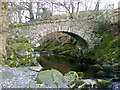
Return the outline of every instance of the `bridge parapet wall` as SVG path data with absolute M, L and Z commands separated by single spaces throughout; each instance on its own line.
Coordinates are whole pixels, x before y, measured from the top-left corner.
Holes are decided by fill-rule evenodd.
M 41 24 L 37 25 L 29 26 L 29 30 L 26 30 L 26 33 L 24 33 L 28 38 L 29 36 L 31 40 L 34 39 L 34 42 L 33 43 L 37 42 L 37 41 L 41 39 L 39 38 L 46 36 L 51 33 L 54 32 L 64 31 L 71 32 L 78 35 L 84 39 L 89 43 L 90 47 L 93 46 L 95 35 L 91 32 L 93 31 L 89 29 L 89 25 L 84 22 L 78 22 L 80 23 L 76 22 L 68 21 L 67 22 L 53 23 Z

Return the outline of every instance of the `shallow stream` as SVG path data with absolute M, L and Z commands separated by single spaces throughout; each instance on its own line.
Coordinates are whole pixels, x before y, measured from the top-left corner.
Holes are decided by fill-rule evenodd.
M 91 79 L 97 79 L 97 78 L 101 79 L 105 79 L 113 83 L 112 84 L 110 87 L 111 88 L 113 88 L 115 90 L 120 90 L 120 81 L 119 79 L 115 80 L 112 79 L 116 77 L 120 78 L 120 74 L 119 69 L 114 72 L 116 70 L 112 70 L 107 68 L 105 71 L 107 74 L 103 74 L 99 75 L 96 73 L 101 70 L 105 70 L 104 69 L 100 69 L 99 67 L 99 69 L 91 67 L 91 65 L 96 64 L 94 60 L 83 58 L 77 58 L 69 56 L 60 55 L 56 54 L 51 54 L 45 53 L 41 52 L 43 53 L 36 52 L 35 55 L 36 56 L 38 61 L 40 64 L 44 69 L 44 70 L 51 69 L 56 69 L 64 74 L 70 71 L 82 72 L 86 75 L 82 78 Z

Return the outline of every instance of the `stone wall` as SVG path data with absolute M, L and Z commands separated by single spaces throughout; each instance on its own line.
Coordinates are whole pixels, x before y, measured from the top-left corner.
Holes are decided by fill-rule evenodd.
M 37 25 L 25 26 L 18 29 L 21 30 L 19 29 L 24 30 L 24 33 L 23 33 L 25 37 L 29 37 L 32 41 L 34 43 L 35 43 L 39 40 L 40 40 L 41 37 L 46 36 L 51 33 L 53 32 L 64 31 L 71 32 L 78 35 L 84 39 L 89 43 L 90 47 L 91 47 L 92 44 L 92 47 L 94 42 L 95 36 L 92 32 L 94 30 L 90 29 L 91 25 L 91 24 L 87 22 L 83 22 L 75 21 L 77 22 L 73 21 L 66 21 L 68 22 L 53 23 L 39 24 Z

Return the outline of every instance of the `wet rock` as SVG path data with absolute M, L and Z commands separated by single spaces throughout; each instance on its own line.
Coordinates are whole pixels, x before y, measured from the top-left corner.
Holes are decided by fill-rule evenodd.
M 93 65 L 90 66 L 90 67 L 96 70 L 101 70 L 101 65 L 97 64 Z
M 120 82 L 120 77 L 116 77 L 112 78 L 112 81 L 115 82 Z
M 87 80 L 82 80 L 85 84 L 90 85 L 91 85 L 92 88 L 94 84 L 95 86 L 96 82 L 97 81 L 90 79 L 85 79 Z
M 111 66 L 114 68 L 116 68 L 120 67 L 120 63 L 115 63 Z
M 109 71 L 107 70 L 111 71 L 112 69 L 111 65 L 109 64 L 103 64 L 102 67 L 102 69 L 106 70 Z
M 79 79 L 79 75 L 74 71 L 71 71 L 67 73 L 63 76 L 70 81 L 68 82 L 71 83 L 71 82 Z
M 97 74 L 98 76 L 102 76 L 106 74 L 106 72 L 102 71 L 98 71 Z
M 71 85 L 69 86 L 72 88 L 76 88 L 85 89 L 86 90 L 87 89 L 88 90 L 88 88 L 93 88 L 94 86 L 95 84 L 96 86 L 96 81 L 91 79 L 81 79 L 83 80 L 78 80 L 72 81 Z
M 82 72 L 78 72 L 79 77 L 83 77 L 85 74 Z
M 84 84 L 84 82 L 80 80 L 74 80 L 76 81 L 72 81 L 70 87 L 71 88 L 81 88 L 78 86 L 82 86 L 80 85 Z
M 34 67 L 30 67 L 27 69 L 31 70 L 36 71 L 38 72 L 42 70 L 44 68 L 41 66 L 35 66 Z
M 101 79 L 97 79 L 96 82 L 97 82 L 96 86 L 99 88 L 108 88 L 112 83 L 106 80 Z

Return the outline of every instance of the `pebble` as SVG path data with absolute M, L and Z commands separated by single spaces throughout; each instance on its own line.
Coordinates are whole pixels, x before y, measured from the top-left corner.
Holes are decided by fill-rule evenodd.
M 21 67 L 15 68 L 17 67 L 11 68 L 2 67 L 1 71 L 9 71 L 13 73 L 14 75 L 12 78 L 2 79 L 2 82 L 0 84 L 2 87 L 3 88 L 30 88 L 30 84 L 33 80 L 34 82 L 36 78 L 38 72 L 34 71 L 33 71 L 29 69 L 31 67 Z

